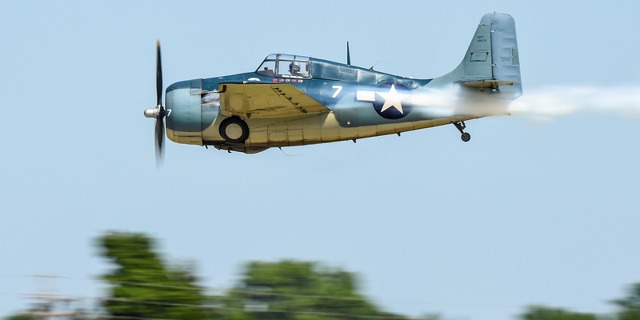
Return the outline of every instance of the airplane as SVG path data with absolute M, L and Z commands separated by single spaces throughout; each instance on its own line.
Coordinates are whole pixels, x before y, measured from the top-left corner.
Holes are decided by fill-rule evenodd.
M 457 128 L 464 142 L 471 140 L 464 121 L 497 114 L 507 114 L 506 108 L 511 101 L 522 95 L 519 57 L 514 19 L 510 15 L 501 13 L 488 13 L 483 16 L 461 63 L 451 72 L 433 79 L 418 79 L 394 75 L 351 65 L 348 41 L 346 64 L 306 56 L 286 54 L 270 54 L 255 71 L 219 77 L 181 81 L 171 84 L 165 91 L 165 105 L 162 104 L 162 73 L 160 41 L 157 42 L 156 77 L 157 107 L 144 110 L 145 117 L 156 119 L 155 130 L 156 159 L 162 160 L 165 124 L 166 118 L 166 135 L 174 142 L 208 147 L 251 154 L 260 152 L 272 147 L 296 146 L 359 139 L 451 124 Z

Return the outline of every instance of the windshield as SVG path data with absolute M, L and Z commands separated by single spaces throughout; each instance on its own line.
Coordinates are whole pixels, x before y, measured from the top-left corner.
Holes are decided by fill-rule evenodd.
M 267 57 L 256 71 L 256 73 L 267 76 L 300 78 L 309 78 L 310 64 L 310 58 L 303 56 L 281 54 L 272 54 Z

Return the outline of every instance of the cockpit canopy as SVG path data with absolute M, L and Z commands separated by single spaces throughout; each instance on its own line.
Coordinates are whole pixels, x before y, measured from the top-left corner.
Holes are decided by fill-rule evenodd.
M 310 78 L 310 58 L 305 56 L 281 54 L 272 54 L 267 57 L 256 71 L 256 73 L 266 76 L 288 77 L 297 78 Z
M 410 89 L 414 89 L 424 85 L 430 81 L 428 79 L 422 80 L 396 76 L 370 69 L 366 69 L 341 63 L 298 55 L 280 54 L 272 54 L 267 56 L 256 72 L 261 75 L 271 77 L 305 79 L 309 78 L 339 81 L 357 82 L 361 84 L 378 85 L 386 83 L 396 83 L 401 84 Z

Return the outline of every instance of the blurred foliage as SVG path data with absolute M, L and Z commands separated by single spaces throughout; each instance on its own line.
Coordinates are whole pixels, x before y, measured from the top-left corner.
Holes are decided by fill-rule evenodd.
M 99 238 L 99 245 L 103 250 L 101 255 L 114 263 L 117 267 L 110 273 L 102 277 L 110 286 L 111 296 L 103 301 L 103 306 L 109 315 L 119 317 L 169 319 L 207 319 L 211 317 L 202 306 L 205 300 L 202 289 L 196 285 L 196 279 L 190 270 L 168 268 L 154 250 L 154 242 L 148 237 L 142 234 L 130 233 L 111 233 Z
M 595 314 L 585 313 L 580 313 L 569 311 L 564 309 L 547 307 L 545 306 L 530 306 L 522 316 L 521 314 L 521 319 L 526 320 L 595 320 L 599 318 Z
M 624 298 L 613 301 L 620 309 L 618 313 L 618 320 L 640 320 L 640 284 L 635 284 L 628 289 L 628 295 Z
M 237 284 L 221 296 L 206 296 L 198 285 L 193 268 L 188 266 L 168 267 L 155 250 L 155 242 L 145 235 L 136 233 L 108 233 L 99 239 L 99 245 L 102 250 L 101 255 L 114 264 L 115 268 L 102 277 L 109 285 L 109 296 L 101 301 L 107 317 L 138 319 L 195 319 L 252 320 L 312 320 L 365 319 L 406 320 L 405 316 L 385 312 L 360 292 L 359 281 L 355 274 L 336 268 L 327 267 L 317 263 L 287 260 L 278 262 L 251 262 L 245 265 Z M 626 296 L 612 302 L 619 308 L 615 314 L 601 315 L 575 312 L 565 309 L 538 305 L 527 307 L 519 319 L 527 320 L 640 320 L 640 283 L 630 287 Z M 22 313 L 3 318 L 7 320 L 35 320 L 27 313 Z M 440 319 L 439 315 L 426 315 L 420 319 Z M 90 319 L 102 319 L 106 316 L 96 314 Z
M 36 316 L 32 316 L 27 310 L 27 312 L 23 312 L 3 318 L 5 320 L 38 320 L 54 318 L 55 318 L 57 317 Z M 65 316 L 64 319 L 71 320 L 85 320 L 92 319 L 87 317 L 81 316 Z M 62 318 L 59 316 L 56 318 L 60 318 Z
M 4 318 L 6 320 L 37 320 L 36 318 L 25 314 L 26 313 L 21 313 L 17 314 Z
M 197 279 L 191 270 L 170 268 L 166 266 L 154 249 L 154 241 L 143 234 L 127 233 L 111 233 L 102 237 L 99 241 L 103 256 L 115 264 L 116 268 L 102 278 L 110 285 L 110 296 L 104 300 L 103 307 L 110 316 L 119 317 L 164 319 L 234 319 L 323 320 L 353 318 L 384 319 L 405 319 L 405 317 L 384 312 L 358 292 L 358 282 L 354 274 L 340 270 L 323 267 L 315 263 L 287 261 L 273 263 L 253 262 L 246 266 L 241 281 L 224 295 L 216 297 L 206 297 L 196 283 Z
M 261 262 L 250 262 L 245 268 L 242 280 L 223 298 L 226 312 L 227 319 L 285 320 L 326 320 L 352 318 L 385 319 L 406 319 L 405 317 L 388 313 L 383 311 L 358 292 L 358 281 L 354 274 L 338 269 L 323 267 L 315 263 L 290 261 L 282 261 L 273 263 Z

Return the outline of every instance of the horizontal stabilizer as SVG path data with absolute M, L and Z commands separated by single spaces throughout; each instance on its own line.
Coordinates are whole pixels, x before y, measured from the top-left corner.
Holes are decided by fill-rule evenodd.
M 495 80 L 478 80 L 480 81 L 475 81 L 461 82 L 461 85 L 472 88 L 481 89 L 489 88 L 492 89 L 499 89 L 500 86 L 512 86 L 516 84 L 517 83 L 513 81 Z

